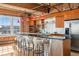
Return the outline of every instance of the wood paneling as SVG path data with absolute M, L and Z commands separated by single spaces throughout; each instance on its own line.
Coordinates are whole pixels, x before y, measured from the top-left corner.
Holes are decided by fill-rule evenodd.
M 16 36 L 1 36 L 0 39 L 0 41 L 7 41 L 12 40 L 16 40 L 15 37 Z
M 70 51 L 71 53 L 71 39 L 65 39 L 63 43 L 63 55 L 66 56 L 70 56 L 71 55 Z
M 79 8 L 77 9 L 76 9 L 68 11 L 59 12 L 50 14 L 51 15 L 47 15 L 48 18 L 51 17 L 57 16 L 55 17 L 60 16 L 64 15 L 62 16 L 64 16 L 64 20 L 67 20 L 79 18 Z
M 22 16 L 23 14 L 23 13 L 16 11 L 7 10 L 3 9 L 0 9 L 0 14 L 3 15 L 1 14 L 6 15 L 17 16 Z

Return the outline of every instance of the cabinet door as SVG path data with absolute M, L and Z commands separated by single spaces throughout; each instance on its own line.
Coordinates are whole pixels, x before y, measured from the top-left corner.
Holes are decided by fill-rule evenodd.
M 57 16 L 56 19 L 56 28 L 64 28 L 64 17 L 62 16 Z

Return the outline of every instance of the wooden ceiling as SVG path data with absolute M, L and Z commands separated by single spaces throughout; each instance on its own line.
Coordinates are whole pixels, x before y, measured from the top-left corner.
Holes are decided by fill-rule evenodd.
M 35 7 L 39 6 L 39 4 L 33 3 L 5 3 L 7 4 L 20 7 L 24 8 L 31 9 Z
M 7 4 L 20 7 L 30 9 L 39 11 L 48 13 L 48 9 L 50 8 L 50 13 L 52 10 L 53 14 L 55 12 L 59 12 L 63 11 L 68 10 L 79 8 L 79 3 L 7 3 Z
M 5 3 L 5 4 L 12 5 L 12 6 L 22 7 L 22 8 L 31 9 L 31 10 L 36 10 L 37 11 L 48 13 L 49 12 L 49 13 L 55 13 L 55 12 L 63 12 L 63 11 L 67 11 L 67 10 L 73 10 L 73 9 L 76 9 L 79 8 L 79 3 Z M 15 11 L 14 12 L 10 10 L 9 12 L 7 9 L 8 13 L 5 12 L 5 10 L 4 11 L 3 14 L 11 14 L 11 15 L 14 14 L 16 16 L 18 15 L 19 16 L 23 15 L 21 13 Z M 1 14 L 3 13 L 0 11 Z M 5 13 L 4 12 L 5 12 Z M 18 14 L 17 14 L 18 13 Z
M 5 3 L 7 4 L 19 7 L 30 9 L 38 11 L 45 12 L 47 13 L 48 11 L 49 4 L 45 3 Z M 50 4 L 53 6 L 59 5 L 60 4 L 54 3 Z
M 48 12 L 47 11 L 49 7 L 53 12 L 54 8 L 57 12 L 60 11 L 68 10 L 72 9 L 79 8 L 79 3 L 38 3 L 40 4 L 34 3 L 7 3 L 7 4 L 16 6 L 24 8 L 31 9 L 44 12 Z

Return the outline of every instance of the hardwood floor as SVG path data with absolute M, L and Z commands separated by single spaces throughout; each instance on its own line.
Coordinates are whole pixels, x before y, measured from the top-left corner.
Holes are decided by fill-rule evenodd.
M 71 56 L 79 56 L 79 52 L 77 51 L 71 51 Z

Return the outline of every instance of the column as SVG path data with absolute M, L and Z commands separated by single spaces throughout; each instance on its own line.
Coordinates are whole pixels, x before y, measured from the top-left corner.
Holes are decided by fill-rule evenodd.
M 27 17 L 21 17 L 21 32 L 29 32 L 29 21 Z
M 10 24 L 11 22 L 10 28 L 10 32 L 12 36 L 14 33 L 13 22 L 13 17 L 11 15 L 10 20 Z

